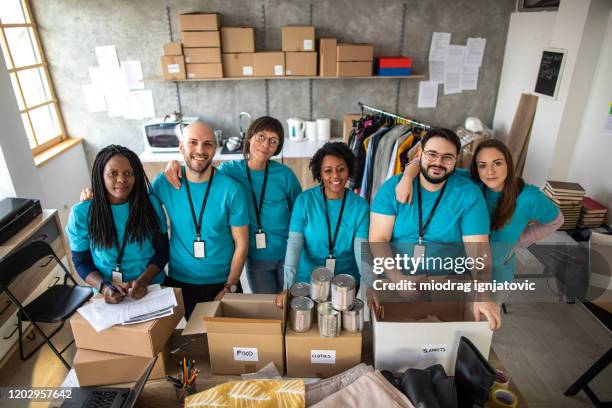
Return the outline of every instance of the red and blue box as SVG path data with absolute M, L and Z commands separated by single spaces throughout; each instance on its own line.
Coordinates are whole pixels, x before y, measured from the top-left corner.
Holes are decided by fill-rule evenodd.
M 412 57 L 398 56 L 400 57 L 378 57 L 376 67 L 378 76 L 408 76 L 412 75 Z

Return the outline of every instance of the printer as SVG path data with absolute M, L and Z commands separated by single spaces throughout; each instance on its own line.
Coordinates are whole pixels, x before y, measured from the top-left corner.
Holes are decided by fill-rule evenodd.
M 0 201 L 0 244 L 2 244 L 11 238 L 42 213 L 40 201 L 36 199 L 30 199 L 9 197 Z

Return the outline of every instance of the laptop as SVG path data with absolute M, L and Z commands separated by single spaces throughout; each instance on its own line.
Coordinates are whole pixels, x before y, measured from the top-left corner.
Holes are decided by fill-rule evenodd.
M 157 355 L 151 361 L 141 376 L 132 388 L 117 388 L 84 387 L 74 388 L 73 389 L 71 398 L 66 400 L 61 406 L 63 408 L 133 408 L 140 395 L 157 360 Z

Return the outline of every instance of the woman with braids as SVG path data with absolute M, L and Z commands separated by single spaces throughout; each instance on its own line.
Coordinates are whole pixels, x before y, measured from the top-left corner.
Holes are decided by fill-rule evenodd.
M 277 297 L 276 302 L 279 307 L 283 305 L 286 292 L 294 282 L 310 282 L 310 275 L 313 269 L 323 266 L 331 269 L 334 274 L 348 274 L 354 277 L 358 286 L 360 281 L 361 253 L 361 243 L 367 240 L 369 231 L 369 207 L 365 199 L 346 188 L 349 177 L 353 176 L 355 169 L 355 157 L 347 145 L 341 142 L 329 142 L 317 151 L 311 160 L 310 167 L 313 177 L 320 185 L 307 190 L 298 196 L 291 217 L 284 268 L 284 290 Z
M 517 246 L 526 247 L 545 237 L 558 229 L 564 222 L 563 215 L 556 205 L 543 194 L 536 186 L 527 184 L 515 174 L 514 166 L 510 150 L 500 141 L 492 139 L 480 143 L 474 152 L 470 170 L 456 169 L 457 174 L 470 178 L 480 186 L 486 201 L 491 222 L 490 240 L 493 253 L 493 279 L 499 282 L 512 281 L 515 270 L 515 260 L 513 249 Z M 403 176 L 396 189 L 396 198 L 400 203 L 411 202 L 412 192 L 412 181 L 419 172 L 419 161 L 415 160 L 407 166 Z
M 158 200 L 150 194 L 151 188 L 140 161 L 134 152 L 124 147 L 116 145 L 108 145 L 97 154 L 92 169 L 92 199 L 81 202 L 73 206 L 66 229 L 69 239 L 73 262 L 81 278 L 104 295 L 107 303 L 119 303 L 128 295 L 136 299 L 142 298 L 147 292 L 148 284 L 163 282 L 165 275 L 162 271 L 168 260 L 168 241 L 165 217 Z

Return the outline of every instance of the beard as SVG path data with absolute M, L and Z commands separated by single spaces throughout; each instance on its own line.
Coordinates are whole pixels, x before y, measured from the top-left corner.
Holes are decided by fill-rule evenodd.
M 426 168 L 421 160 L 420 168 L 420 172 L 424 177 L 427 181 L 433 184 L 439 184 L 447 180 L 452 174 L 455 169 L 449 170 L 442 166 L 434 165 L 429 165 Z M 430 168 L 437 168 L 442 170 L 445 172 L 440 176 L 434 177 L 429 175 L 428 172 Z
M 210 158 L 203 163 L 201 164 L 196 164 L 193 162 L 191 157 L 187 158 L 186 158 L 185 162 L 187 167 L 196 174 L 201 175 L 207 171 L 207 170 L 210 166 L 212 162 Z

